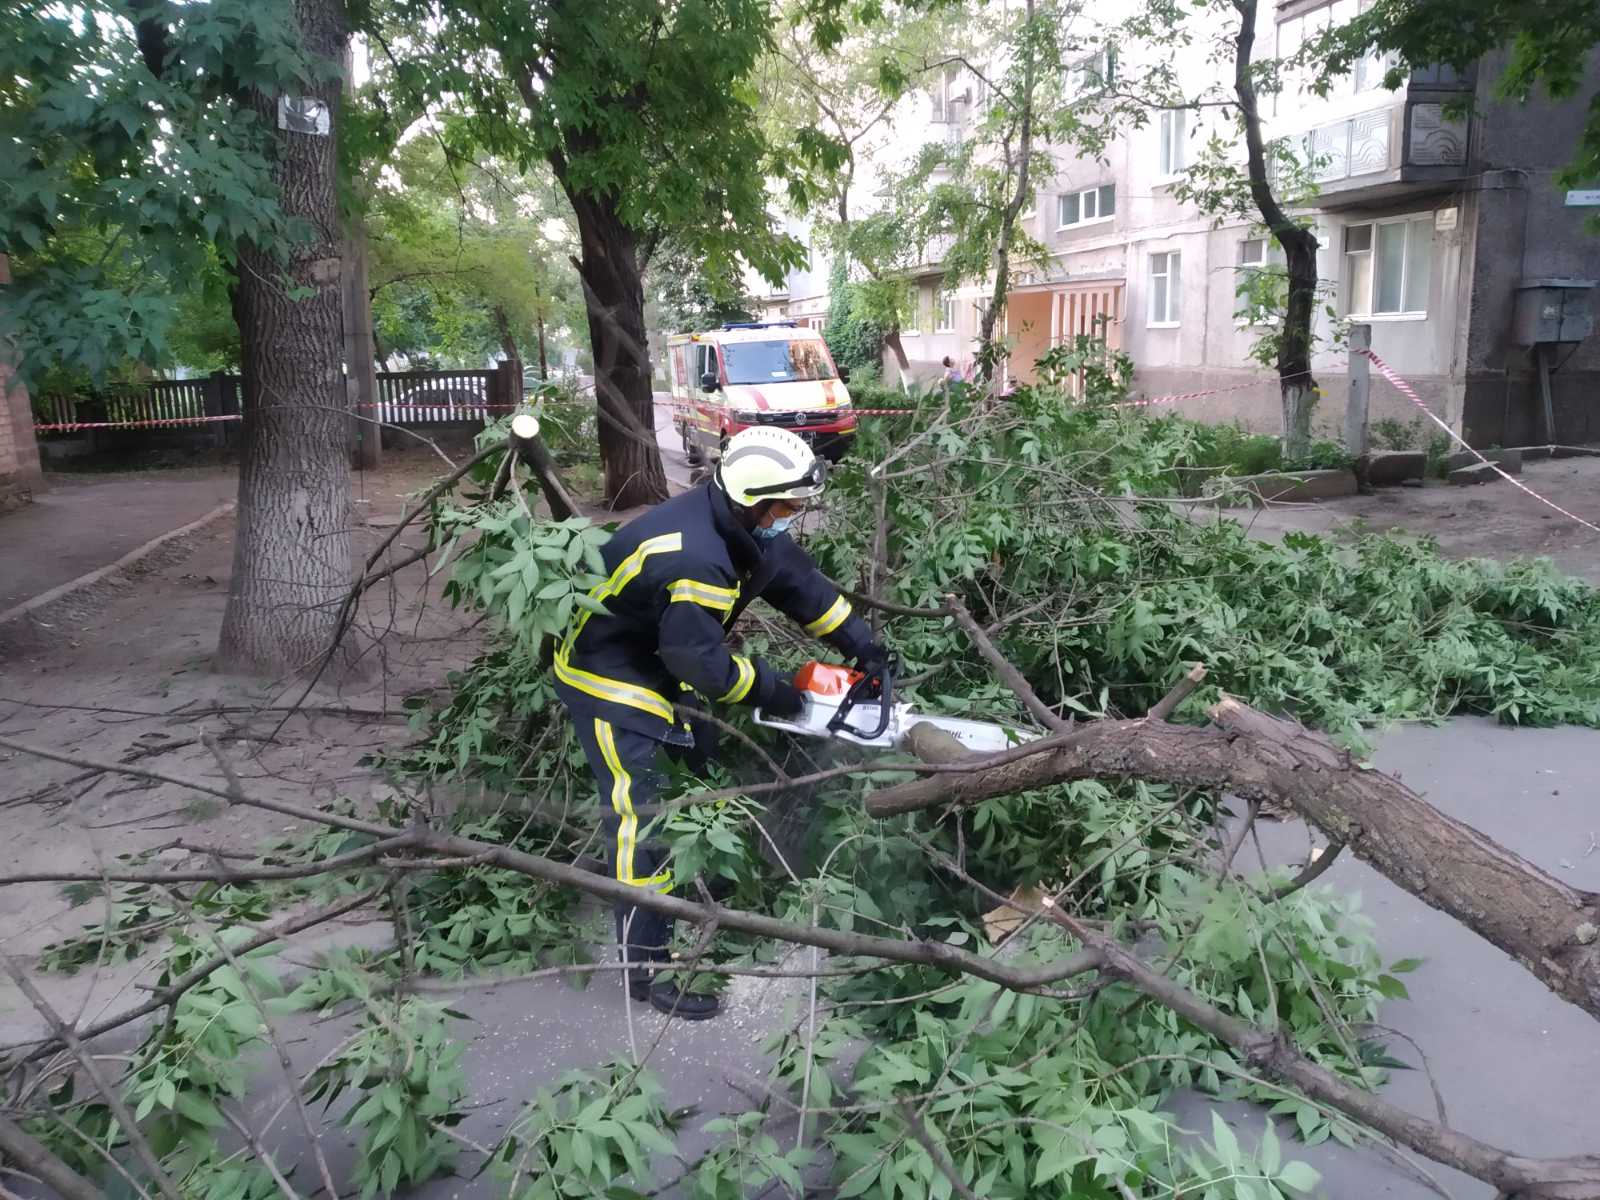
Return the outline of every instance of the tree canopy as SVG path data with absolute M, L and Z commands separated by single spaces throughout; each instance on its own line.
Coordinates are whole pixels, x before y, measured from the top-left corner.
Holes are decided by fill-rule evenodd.
M 295 93 L 327 71 L 302 52 L 286 0 L 161 6 L 137 26 L 127 5 L 95 0 L 67 7 L 34 0 L 9 5 L 0 37 L 0 249 L 12 255 L 16 283 L 0 316 L 26 377 L 63 362 L 100 376 L 126 361 L 160 362 L 170 353 L 172 325 L 191 281 L 202 277 L 214 257 L 231 264 L 241 242 L 281 248 L 305 236 L 279 209 L 269 161 L 270 128 L 235 97 L 252 88 L 267 94 Z

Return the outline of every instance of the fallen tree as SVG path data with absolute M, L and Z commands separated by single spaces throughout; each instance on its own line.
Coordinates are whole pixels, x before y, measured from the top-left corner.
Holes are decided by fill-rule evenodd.
M 1181 1145 L 1159 1105 L 1178 1087 L 1273 1104 L 1309 1136 L 1371 1137 L 1466 1171 L 1508 1197 L 1600 1197 L 1600 1162 L 1589 1156 L 1530 1158 L 1421 1116 L 1377 1095 L 1386 1056 L 1376 1030 L 1382 998 L 1405 994 L 1336 894 L 1306 887 L 1344 845 L 1505 949 L 1564 998 L 1593 1011 L 1592 898 L 1562 886 L 1317 735 L 1215 692 L 1171 655 L 1218 642 L 1214 681 L 1260 705 L 1330 725 L 1429 712 L 1427 698 L 1555 720 L 1592 703 L 1569 664 L 1599 610 L 1589 595 L 1532 570 L 1506 576 L 1374 540 L 1358 554 L 1386 588 L 1360 587 L 1341 558 L 1316 546 L 1266 547 L 1104 495 L 1168 474 L 1146 451 L 1206 437 L 1178 423 L 1079 410 L 1026 390 L 1004 409 L 974 411 L 959 391 L 940 398 L 924 435 L 886 450 L 867 564 L 859 526 L 810 541 L 836 578 L 865 579 L 927 701 L 1043 727 L 1043 737 L 987 758 L 958 757 L 919 734 L 913 758 L 807 765 L 804 750 L 723 721 L 739 740 L 728 786 L 688 792 L 664 808 L 655 831 L 672 845 L 678 895 L 643 895 L 589 869 L 567 722 L 553 703 L 538 649 L 569 621 L 606 533 L 580 520 L 538 521 L 507 463 L 475 462 L 481 496 L 448 501 L 446 484 L 411 511 L 451 569 L 444 595 L 505 627 L 426 721 L 423 740 L 383 763 L 397 781 L 454 774 L 507 791 L 493 811 L 436 812 L 420 792 L 377 807 L 319 808 L 252 795 L 216 742 L 220 784 L 7 739 L 4 748 L 260 808 L 318 828 L 301 850 L 248 864 L 213 852 L 175 872 L 143 859 L 78 874 L 16 874 L 0 884 L 70 879 L 108 901 L 107 920 L 47 957 L 80 966 L 181 928 L 154 992 L 134 1012 L 71 1030 L 79 1044 L 156 1016 L 121 1084 L 140 1121 L 214 1147 L 205 1125 L 181 1124 L 162 1098 L 166 1062 L 243 1062 L 275 1035 L 225 972 L 369 899 L 394 921 L 399 945 L 362 965 L 330 964 L 296 994 L 319 1009 L 350 999 L 365 1016 L 356 1036 L 438 1088 L 409 1090 L 355 1063 L 315 1067 L 299 1085 L 312 1100 L 350 1087 L 363 1144 L 356 1186 L 420 1183 L 463 1146 L 519 1173 L 528 1162 L 571 1194 L 597 1194 L 646 1169 L 592 1130 L 624 1105 L 654 1104 L 640 1079 L 657 1041 L 533 1106 L 491 1147 L 464 1141 L 448 1125 L 467 1097 L 443 1015 L 419 1007 L 418 996 L 453 986 L 435 973 L 491 967 L 527 979 L 617 971 L 590 961 L 573 897 L 629 898 L 694 929 L 675 969 L 707 976 L 789 976 L 810 981 L 805 1017 L 778 1040 L 771 1080 L 738 1136 L 684 1167 L 690 1196 L 744 1195 L 807 1165 L 811 1145 L 827 1147 L 841 1192 L 895 1195 L 913 1177 L 929 1192 L 1174 1196 L 1249 1177 L 1281 1195 L 1311 1188 L 1311 1169 L 1215 1132 L 1212 1148 Z M 82 1158 L 40 1094 L 78 1060 L 59 1029 L 13 1058 L 11 1113 L 25 1133 L 86 1179 L 127 1166 Z M 1331 847 L 1293 879 L 1240 880 L 1230 866 L 1261 804 L 1297 808 L 1330 833 Z M 237 1081 L 184 1082 L 185 1103 L 240 1134 L 263 1162 L 251 1197 L 286 1192 L 261 1131 L 246 1124 Z M 1440 635 L 1491 663 L 1496 646 L 1518 655 L 1517 681 L 1467 679 L 1429 639 Z M 797 797 L 822 861 L 788 856 L 761 821 Z M 227 1160 L 187 1157 L 156 1138 L 162 1169 L 182 1175 L 185 1195 L 235 1194 L 195 1181 Z M 1251 811 L 1229 839 L 1213 835 L 1217 794 L 1242 795 Z M 817 1132 L 782 1150 L 761 1123 L 786 1111 Z M 374 560 L 339 617 L 348 626 L 384 569 Z M 585 1124 L 587 1168 L 549 1148 Z M 844 1080 L 829 1065 L 843 1042 L 870 1047 Z M 1016 910 L 1001 945 L 986 918 L 996 905 Z M 262 922 L 261 908 L 312 900 L 284 921 Z M 195 1012 L 233 1005 L 232 1034 Z M 785 636 L 755 614 L 744 631 L 753 640 Z M 846 467 L 837 492 L 848 506 L 863 480 Z M 715 902 L 700 882 L 721 878 L 733 895 Z M 1170 725 L 1208 707 L 1210 727 Z M 1083 459 L 1104 478 L 1052 466 Z M 1119 680 L 1120 712 L 1097 681 Z M 72 1122 L 94 1109 L 93 1097 L 71 1103 Z M 413 1155 L 396 1161 L 397 1121 Z
M 547 857 L 435 829 L 366 820 L 249 795 L 216 744 L 210 743 L 228 781 L 225 788 L 1 739 L 0 746 L 82 767 L 175 783 L 242 805 L 374 837 L 389 869 L 430 871 L 450 862 L 495 867 L 611 901 L 627 900 L 707 931 L 732 930 L 854 958 L 921 964 L 990 981 L 1010 990 L 1032 992 L 1094 973 L 1102 981 L 1119 980 L 1231 1047 L 1248 1067 L 1301 1092 L 1421 1154 L 1489 1183 L 1505 1196 L 1575 1200 L 1600 1198 L 1600 1155 L 1542 1159 L 1513 1153 L 1401 1109 L 1311 1060 L 1284 1034 L 1230 1016 L 1177 982 L 1122 941 L 1046 901 L 1043 914 L 1071 937 L 1060 956 L 1037 966 L 1013 964 L 926 938 L 891 938 L 802 925 L 721 906 L 705 895 L 701 903 L 644 891 Z M 1464 864 L 1463 876 L 1505 891 L 1512 882 L 1537 894 L 1548 877 L 1468 827 L 1448 819 L 1381 772 L 1353 770 L 1347 755 L 1310 732 L 1266 716 L 1232 699 L 1211 710 L 1221 729 L 1183 728 L 1156 721 L 1099 722 L 1055 735 L 987 770 L 982 759 L 929 763 L 926 778 L 873 792 L 865 802 L 872 817 L 884 818 L 950 803 L 966 803 L 1067 779 L 1105 775 L 1226 788 L 1254 801 L 1286 801 L 1301 808 L 1382 870 L 1418 872 L 1435 850 L 1451 855 L 1431 861 Z M 1518 958 L 1554 990 L 1577 1003 L 1587 997 L 1588 960 L 1567 959 L 1555 974 L 1546 953 Z M 84 1032 L 98 1035 L 167 1004 L 237 957 L 226 952 L 123 1019 Z M 32 1049 L 35 1061 L 64 1046 L 88 1066 L 81 1036 L 50 1013 L 58 1038 Z M 1544 902 L 1590 912 L 1568 888 Z M 924 735 L 921 747 L 930 758 L 947 760 L 946 749 Z M 1485 937 L 1512 939 L 1512 929 L 1472 924 Z M 219 861 L 212 877 L 223 882 L 240 876 Z M 1405 881 L 1432 902 L 1426 882 Z M 1473 856 L 1497 863 L 1492 877 Z M 973 882 L 955 863 L 940 864 Z
M 1215 727 L 1182 726 L 1144 720 L 1094 722 L 1053 738 L 1047 751 L 983 770 L 980 762 L 964 760 L 971 773 L 932 776 L 874 791 L 864 800 L 867 813 L 878 819 L 948 805 L 962 805 L 1076 779 L 1114 778 L 1151 780 L 1229 792 L 1249 801 L 1274 803 L 1294 810 L 1407 891 L 1451 916 L 1517 960 L 1556 994 L 1600 1018 L 1600 896 L 1570 887 L 1474 829 L 1432 806 L 1391 776 L 1361 766 L 1322 735 L 1256 711 L 1229 696 L 1208 710 Z

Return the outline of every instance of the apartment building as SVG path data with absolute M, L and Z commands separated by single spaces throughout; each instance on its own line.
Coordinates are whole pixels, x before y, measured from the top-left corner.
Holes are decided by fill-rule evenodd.
M 1398 91 L 1382 87 L 1389 63 L 1367 59 L 1322 98 L 1296 77 L 1262 105 L 1268 139 L 1288 139 L 1313 166 L 1318 191 L 1307 209 L 1320 244 L 1316 376 L 1325 394 L 1315 422 L 1327 434 L 1341 425 L 1349 358 L 1334 333 L 1347 319 L 1371 326 L 1373 351 L 1413 384 L 1430 407 L 1477 445 L 1520 444 L 1544 438 L 1540 360 L 1547 368 L 1558 441 L 1600 441 L 1600 337 L 1533 347 L 1531 337 L 1583 334 L 1600 275 L 1600 238 L 1585 230 L 1586 219 L 1600 215 L 1600 193 L 1558 189 L 1554 175 L 1572 158 L 1592 86 L 1567 103 L 1502 104 L 1491 95 L 1503 61 L 1494 55 L 1463 76 L 1442 68 L 1415 71 Z M 1280 425 L 1277 380 L 1249 356 L 1265 328 L 1240 312 L 1239 277 L 1278 258 L 1276 244 L 1246 222 L 1217 222 L 1173 193 L 1212 130 L 1235 136 L 1209 109 L 1173 109 L 1118 137 L 1101 162 L 1055 150 L 1055 174 L 1041 184 L 1025 222 L 1045 257 L 1015 266 L 1004 319 L 1012 379 L 1028 381 L 1037 355 L 1075 334 L 1098 330 L 1135 360 L 1135 389 L 1144 396 L 1210 392 L 1178 404 L 1192 415 L 1274 430 Z M 902 335 L 915 376 L 932 377 L 945 356 L 969 362 L 988 281 L 948 282 L 931 262 L 913 274 L 918 318 Z M 1261 7 L 1257 46 L 1286 58 L 1321 27 L 1353 17 L 1359 0 L 1291 0 Z M 956 72 L 904 113 L 905 141 L 963 137 L 982 95 L 976 82 Z M 769 313 L 826 312 L 824 271 L 767 308 Z M 1393 388 L 1381 383 L 1373 389 L 1372 419 L 1414 420 L 1420 415 Z M 1086 97 L 1120 68 L 1113 52 L 1087 55 L 1075 74 Z M 1197 93 L 1218 66 L 1205 60 L 1209 38 L 1201 37 L 1179 74 Z M 1568 319 L 1533 336 L 1531 314 L 1561 304 Z M 1456 101 L 1469 101 L 1471 116 L 1455 117 Z

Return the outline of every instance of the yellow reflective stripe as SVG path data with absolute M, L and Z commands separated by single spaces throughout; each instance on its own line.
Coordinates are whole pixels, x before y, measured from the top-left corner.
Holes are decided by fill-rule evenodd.
M 613 809 L 620 817 L 615 861 L 617 879 L 627 884 L 665 891 L 670 887 L 671 877 L 669 870 L 647 878 L 636 877 L 633 870 L 637 830 L 637 816 L 631 801 L 631 776 L 622 764 L 616 748 L 613 728 L 609 722 L 596 717 L 594 723 L 595 737 L 605 763 L 612 776 L 611 802 Z
M 554 665 L 558 679 L 580 691 L 598 699 L 630 706 L 655 715 L 669 722 L 673 721 L 673 708 L 663 695 L 642 686 L 597 675 L 571 666 L 565 647 L 554 655 Z
M 816 637 L 823 637 L 835 631 L 850 615 L 852 611 L 851 605 L 841 594 L 820 617 L 805 625 L 806 632 Z
M 590 591 L 589 597 L 599 603 L 618 594 L 640 571 L 646 558 L 655 553 L 682 551 L 682 535 L 680 531 L 646 539 L 621 561 L 606 582 Z M 587 609 L 582 612 L 563 645 L 569 654 L 592 613 Z
M 719 703 L 738 703 L 745 699 L 753 686 L 756 676 L 753 665 L 749 659 L 740 655 L 733 655 L 732 658 L 738 672 L 738 678 L 730 690 L 719 699 Z
M 720 612 L 729 612 L 738 598 L 738 590 L 718 587 L 690 579 L 679 579 L 668 585 L 668 602 L 693 602 Z

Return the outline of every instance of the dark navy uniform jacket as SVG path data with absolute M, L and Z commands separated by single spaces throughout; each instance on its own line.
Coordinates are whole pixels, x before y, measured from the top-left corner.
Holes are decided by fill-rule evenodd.
M 851 659 L 872 647 L 871 629 L 787 533 L 759 541 L 738 523 L 726 494 L 710 482 L 665 502 L 623 526 L 601 550 L 610 577 L 589 594 L 606 612 L 581 611 L 554 659 L 558 691 L 574 716 L 592 716 L 666 742 L 681 739 L 671 704 L 685 686 L 716 702 L 764 705 L 780 677 L 763 660 L 732 653 L 725 642 L 728 625 L 747 600 L 758 596 Z

